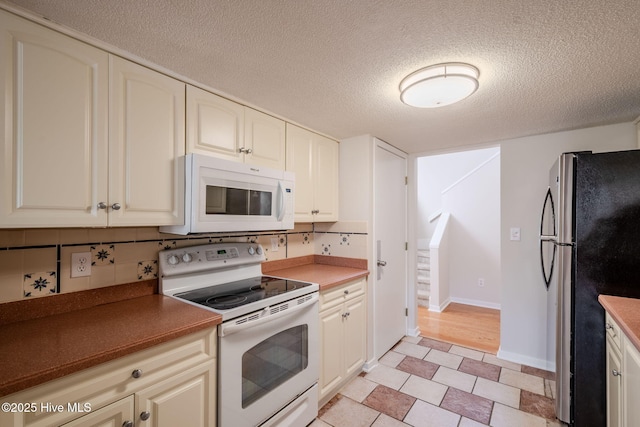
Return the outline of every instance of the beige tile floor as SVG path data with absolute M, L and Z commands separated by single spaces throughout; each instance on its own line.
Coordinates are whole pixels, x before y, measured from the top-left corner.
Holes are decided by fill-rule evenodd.
M 487 425 L 498 427 L 558 427 L 562 425 L 554 417 L 554 399 L 555 382 L 553 373 L 501 360 L 494 355 L 422 337 L 406 337 L 380 359 L 380 364 L 368 373 L 358 376 L 343 388 L 336 397 L 320 409 L 318 417 L 310 427 L 364 427 L 368 426 L 381 427 L 410 426 L 421 427 L 469 427 Z

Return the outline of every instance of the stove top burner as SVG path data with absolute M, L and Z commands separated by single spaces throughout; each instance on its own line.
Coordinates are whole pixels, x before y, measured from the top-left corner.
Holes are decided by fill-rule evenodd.
M 205 304 L 218 309 L 232 308 L 240 305 L 247 300 L 247 296 L 233 295 L 221 295 L 223 296 L 214 297 L 210 298 L 205 301 Z
M 210 286 L 186 292 L 175 294 L 174 296 L 221 311 L 228 310 L 258 301 L 266 299 L 290 292 L 294 290 L 303 288 L 311 285 L 310 283 L 300 282 L 266 276 L 259 276 L 251 278 L 233 282 Z

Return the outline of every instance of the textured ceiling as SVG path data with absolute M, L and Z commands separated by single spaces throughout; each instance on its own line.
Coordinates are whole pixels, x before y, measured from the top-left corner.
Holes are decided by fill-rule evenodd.
M 507 0 L 107 0 L 13 0 L 16 5 L 101 40 L 257 107 L 339 139 L 370 133 L 412 154 L 502 140 L 516 137 L 632 120 L 640 114 L 640 9 L 638 0 L 541 0 L 529 1 Z M 469 62 L 480 69 L 480 90 L 460 103 L 438 109 L 417 109 L 400 103 L 398 85 L 402 77 L 419 68 L 446 61 Z

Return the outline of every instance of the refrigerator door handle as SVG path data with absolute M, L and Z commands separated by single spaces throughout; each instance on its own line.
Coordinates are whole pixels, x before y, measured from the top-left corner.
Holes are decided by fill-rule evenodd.
M 546 193 L 542 210 L 540 228 L 540 256 L 541 268 L 546 287 L 548 289 L 550 285 L 553 274 L 557 249 L 558 240 L 556 227 L 555 210 L 554 202 L 550 186 Z M 545 262 L 544 251 L 545 243 L 553 245 L 553 252 L 551 258 L 551 264 L 548 272 L 545 267 Z M 552 228 L 553 235 L 544 234 L 545 216 L 545 212 L 547 212 L 547 205 L 550 208 L 549 213 L 551 214 Z

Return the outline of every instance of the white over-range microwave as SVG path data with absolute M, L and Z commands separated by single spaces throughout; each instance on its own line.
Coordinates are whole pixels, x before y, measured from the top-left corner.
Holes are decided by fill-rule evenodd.
M 185 185 L 185 225 L 159 227 L 161 232 L 185 235 L 193 233 L 227 232 L 238 231 L 242 232 L 292 229 L 294 225 L 294 201 L 295 177 L 292 172 L 278 170 L 221 159 L 199 154 L 189 154 L 184 157 Z

